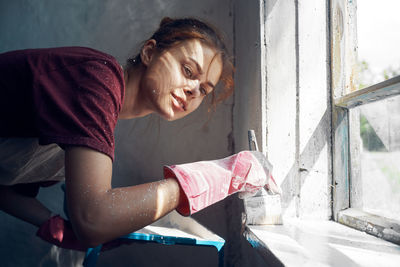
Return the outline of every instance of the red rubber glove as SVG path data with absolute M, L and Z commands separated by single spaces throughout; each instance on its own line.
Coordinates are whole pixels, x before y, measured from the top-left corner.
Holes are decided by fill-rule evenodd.
M 41 225 L 36 234 L 39 237 L 43 240 L 62 248 L 75 250 L 82 251 L 86 251 L 88 248 L 81 243 L 76 236 L 72 228 L 71 224 L 68 220 L 64 220 L 60 215 L 57 215 L 52 217 L 47 221 Z M 109 250 L 120 246 L 124 244 L 129 244 L 133 242 L 126 239 L 121 239 L 119 238 L 105 243 L 102 246 L 101 251 Z
M 36 234 L 37 236 L 46 241 L 59 247 L 69 249 L 82 251 L 86 251 L 87 247 L 82 244 L 77 238 L 75 234 L 69 221 L 64 220 L 61 216 L 58 215 L 51 217 L 51 218 L 41 225 Z
M 178 212 L 185 216 L 193 214 L 221 200 L 234 193 L 239 192 L 243 195 L 247 196 L 256 194 L 262 188 L 268 184 L 270 180 L 270 172 L 272 167 L 260 152 L 252 151 L 244 151 L 223 159 L 210 161 L 203 161 L 178 165 L 164 166 L 164 178 L 176 178 L 180 184 L 181 190 L 181 195 L 183 195 L 177 208 Z

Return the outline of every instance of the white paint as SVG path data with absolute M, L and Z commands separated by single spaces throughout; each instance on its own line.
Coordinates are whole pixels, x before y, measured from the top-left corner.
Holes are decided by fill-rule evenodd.
M 301 1 L 299 5 L 299 67 L 300 91 L 299 95 L 300 99 L 300 153 L 304 150 L 306 146 L 319 124 L 325 112 L 327 112 L 328 95 L 327 82 L 327 47 L 325 2 L 321 1 Z
M 278 224 L 282 224 L 281 195 L 269 195 L 265 192 L 259 196 L 250 197 L 244 199 L 245 208 L 246 216 L 246 223 L 250 225 Z
M 346 266 L 365 266 L 369 267 L 382 266 L 397 266 L 400 261 L 400 252 L 399 247 L 391 243 L 331 221 L 324 221 L 289 219 L 281 226 L 248 226 L 251 232 L 255 234 L 280 261 L 286 266 L 335 266 L 339 267 Z
M 265 116 L 267 123 L 267 152 L 269 159 L 274 166 L 273 175 L 284 191 L 283 198 L 284 216 L 299 216 L 328 219 L 330 215 L 330 148 L 330 108 L 329 104 L 327 39 L 326 3 L 322 1 L 317 2 L 304 0 L 298 2 L 298 39 L 296 37 L 296 6 L 294 2 L 288 1 L 266 1 L 266 10 L 265 33 L 266 37 L 267 101 L 267 112 Z M 298 40 L 298 48 L 295 41 Z M 303 183 L 307 183 L 303 189 Z
M 326 1 L 317 1 L 305 0 L 299 2 L 299 121 L 299 166 L 302 170 L 300 176 L 300 207 L 299 215 L 302 217 L 318 219 L 330 219 L 330 174 L 329 170 L 330 158 L 330 150 L 328 149 L 330 142 L 330 113 L 328 103 L 330 95 L 328 94 L 327 65 L 327 36 Z
M 317 157 L 314 166 L 306 172 L 302 173 L 302 180 L 304 180 L 301 188 L 300 197 L 300 217 L 304 219 L 317 219 L 326 220 L 330 219 L 331 213 L 331 199 L 329 181 L 330 174 L 327 172 L 329 163 L 327 153 L 327 145 L 325 145 Z
M 288 206 L 287 202 L 295 196 L 293 185 L 296 161 L 295 153 L 296 149 L 295 139 L 296 135 L 296 64 L 295 41 L 295 9 L 293 1 L 267 1 L 265 11 L 266 11 L 265 32 L 266 37 L 267 99 L 267 112 L 266 117 L 268 133 L 267 138 L 267 151 L 268 157 L 274 167 L 273 171 L 273 175 L 278 184 L 281 185 L 284 194 L 283 205 Z M 294 214 L 295 211 L 286 208 L 282 211 Z

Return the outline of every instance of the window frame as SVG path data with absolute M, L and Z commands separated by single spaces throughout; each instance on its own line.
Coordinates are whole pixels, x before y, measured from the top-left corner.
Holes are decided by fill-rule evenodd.
M 386 99 L 393 96 L 400 95 L 400 75 L 360 90 L 355 90 L 355 75 L 357 66 L 356 1 L 331 0 L 331 67 L 332 109 L 332 150 L 333 156 L 332 160 L 333 172 L 332 178 L 333 216 L 335 221 L 384 239 L 400 245 L 400 222 L 365 212 L 361 209 L 355 196 L 359 195 L 358 189 L 361 185 L 361 177 L 358 159 L 360 154 L 359 132 L 350 129 L 359 129 L 359 119 L 357 112 L 349 111 L 355 107 Z

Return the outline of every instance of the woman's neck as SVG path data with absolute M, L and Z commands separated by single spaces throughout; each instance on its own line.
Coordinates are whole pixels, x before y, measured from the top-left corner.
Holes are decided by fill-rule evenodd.
M 125 93 L 124 102 L 121 111 L 119 115 L 119 119 L 130 119 L 134 118 L 143 117 L 150 114 L 154 112 L 153 110 L 148 107 L 146 99 L 143 99 L 145 94 L 140 92 L 140 82 L 143 74 L 145 70 L 142 65 L 138 65 L 140 66 L 135 66 L 131 69 L 129 71 L 125 69 L 124 71 Z

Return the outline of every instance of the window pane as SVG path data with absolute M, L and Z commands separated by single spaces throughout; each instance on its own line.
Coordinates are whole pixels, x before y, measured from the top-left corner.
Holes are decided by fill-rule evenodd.
M 382 0 L 378 1 L 370 0 L 359 0 L 357 3 L 357 30 L 358 52 L 359 69 L 358 86 L 360 89 L 393 77 L 400 74 L 400 35 L 399 31 L 400 27 L 400 18 L 399 14 L 400 6 L 400 1 L 396 0 Z
M 400 96 L 396 96 L 385 100 L 365 105 L 358 107 L 360 118 L 361 157 L 361 165 L 362 202 L 363 210 L 379 215 L 395 219 L 400 220 Z

